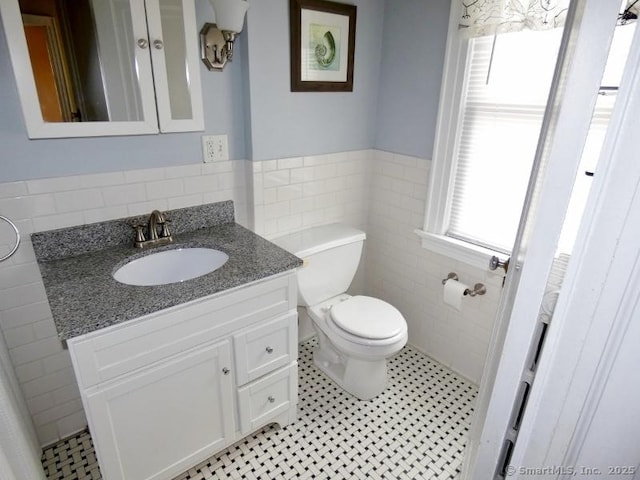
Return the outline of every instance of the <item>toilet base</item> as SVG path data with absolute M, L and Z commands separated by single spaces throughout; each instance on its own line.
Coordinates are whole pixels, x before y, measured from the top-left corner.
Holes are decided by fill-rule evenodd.
M 361 400 L 370 400 L 383 392 L 387 384 L 387 372 L 386 359 L 368 360 L 346 356 L 335 350 L 326 336 L 323 332 L 318 332 L 319 346 L 314 352 L 313 356 L 314 364 L 330 378 L 347 392 Z

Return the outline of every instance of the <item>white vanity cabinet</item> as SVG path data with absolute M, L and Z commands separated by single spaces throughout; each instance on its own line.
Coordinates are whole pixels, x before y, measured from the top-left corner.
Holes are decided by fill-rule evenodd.
M 292 271 L 241 287 L 71 339 L 68 343 L 102 474 L 105 480 L 151 480 L 170 479 L 262 426 L 274 422 L 284 426 L 295 419 L 297 399 L 297 326 L 295 273 Z

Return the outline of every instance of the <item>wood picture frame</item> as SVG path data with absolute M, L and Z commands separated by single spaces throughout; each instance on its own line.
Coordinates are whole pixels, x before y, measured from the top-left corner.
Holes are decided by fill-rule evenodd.
M 356 19 L 357 6 L 322 0 L 290 0 L 290 41 L 291 63 L 291 92 L 352 92 L 353 86 Z

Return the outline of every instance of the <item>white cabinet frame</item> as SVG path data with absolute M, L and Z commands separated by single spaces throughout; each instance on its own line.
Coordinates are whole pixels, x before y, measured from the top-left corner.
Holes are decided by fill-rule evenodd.
M 103 477 L 110 480 L 158 480 L 172 478 L 230 445 L 252 431 L 270 423 L 285 425 L 295 421 L 297 400 L 297 299 L 296 276 L 293 270 L 241 286 L 69 339 L 68 346 Z
M 204 131 L 204 125 L 197 32 L 194 1 L 182 0 L 187 50 L 185 64 L 188 68 L 189 90 L 191 101 L 192 119 L 172 120 L 170 111 L 167 76 L 163 56 L 153 50 L 152 41 L 147 49 L 132 45 L 135 57 L 135 75 L 138 82 L 143 121 L 44 122 L 41 110 L 22 21 L 21 12 L 17 0 L 1 0 L 0 10 L 28 136 L 33 139 L 155 134 L 162 132 Z M 162 38 L 160 18 L 159 0 L 131 0 L 130 4 L 134 39 Z

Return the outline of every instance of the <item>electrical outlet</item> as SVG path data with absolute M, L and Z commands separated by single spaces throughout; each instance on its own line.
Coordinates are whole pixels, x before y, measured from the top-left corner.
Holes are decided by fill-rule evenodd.
M 203 157 L 203 161 L 206 163 L 230 160 L 229 159 L 227 135 L 202 135 Z

